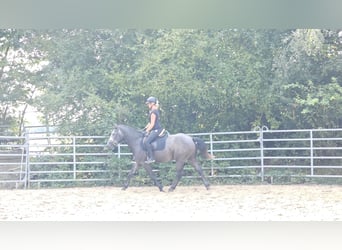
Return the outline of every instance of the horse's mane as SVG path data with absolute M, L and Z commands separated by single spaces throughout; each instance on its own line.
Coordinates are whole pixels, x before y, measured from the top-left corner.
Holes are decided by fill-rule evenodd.
M 127 131 L 129 135 L 133 135 L 133 133 L 140 137 L 143 136 L 143 131 L 135 128 L 131 126 L 123 124 L 120 124 L 115 127 L 122 128 L 126 131 Z

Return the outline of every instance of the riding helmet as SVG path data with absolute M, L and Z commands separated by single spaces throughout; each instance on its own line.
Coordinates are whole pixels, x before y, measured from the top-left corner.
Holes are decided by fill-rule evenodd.
M 158 102 L 157 98 L 156 97 L 152 97 L 152 96 L 148 98 L 147 97 L 146 103 L 153 103 L 157 104 Z

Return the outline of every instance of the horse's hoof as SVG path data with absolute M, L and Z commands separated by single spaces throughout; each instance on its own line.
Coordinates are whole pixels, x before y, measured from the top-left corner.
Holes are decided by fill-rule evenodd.
M 122 190 L 124 191 L 128 188 L 126 187 L 122 187 L 121 191 Z
M 174 188 L 170 188 L 169 187 L 168 192 L 172 192 L 176 189 Z
M 210 185 L 208 185 L 207 187 L 206 185 L 206 190 L 210 190 Z

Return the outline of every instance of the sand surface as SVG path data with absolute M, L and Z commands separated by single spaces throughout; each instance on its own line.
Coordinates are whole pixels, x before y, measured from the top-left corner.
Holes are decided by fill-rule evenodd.
M 0 190 L 0 220 L 7 221 L 147 221 L 342 221 L 342 186 L 314 185 L 228 185 L 224 186 L 214 186 L 208 191 L 202 186 L 178 186 L 173 193 L 159 192 L 158 187 L 129 187 L 125 192 L 117 187 L 73 188 L 56 189 Z

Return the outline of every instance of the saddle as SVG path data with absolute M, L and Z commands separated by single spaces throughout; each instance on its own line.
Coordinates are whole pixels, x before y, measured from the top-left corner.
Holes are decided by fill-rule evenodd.
M 158 136 L 157 140 L 158 139 L 166 136 L 168 136 L 169 133 L 168 132 L 166 129 L 163 129 Z
M 163 129 L 158 136 L 151 144 L 153 148 L 154 151 L 160 151 L 165 149 L 166 141 L 168 137 L 169 133 L 166 129 Z M 144 150 L 146 150 L 144 145 L 144 141 L 145 137 L 143 137 L 141 141 L 141 145 Z

